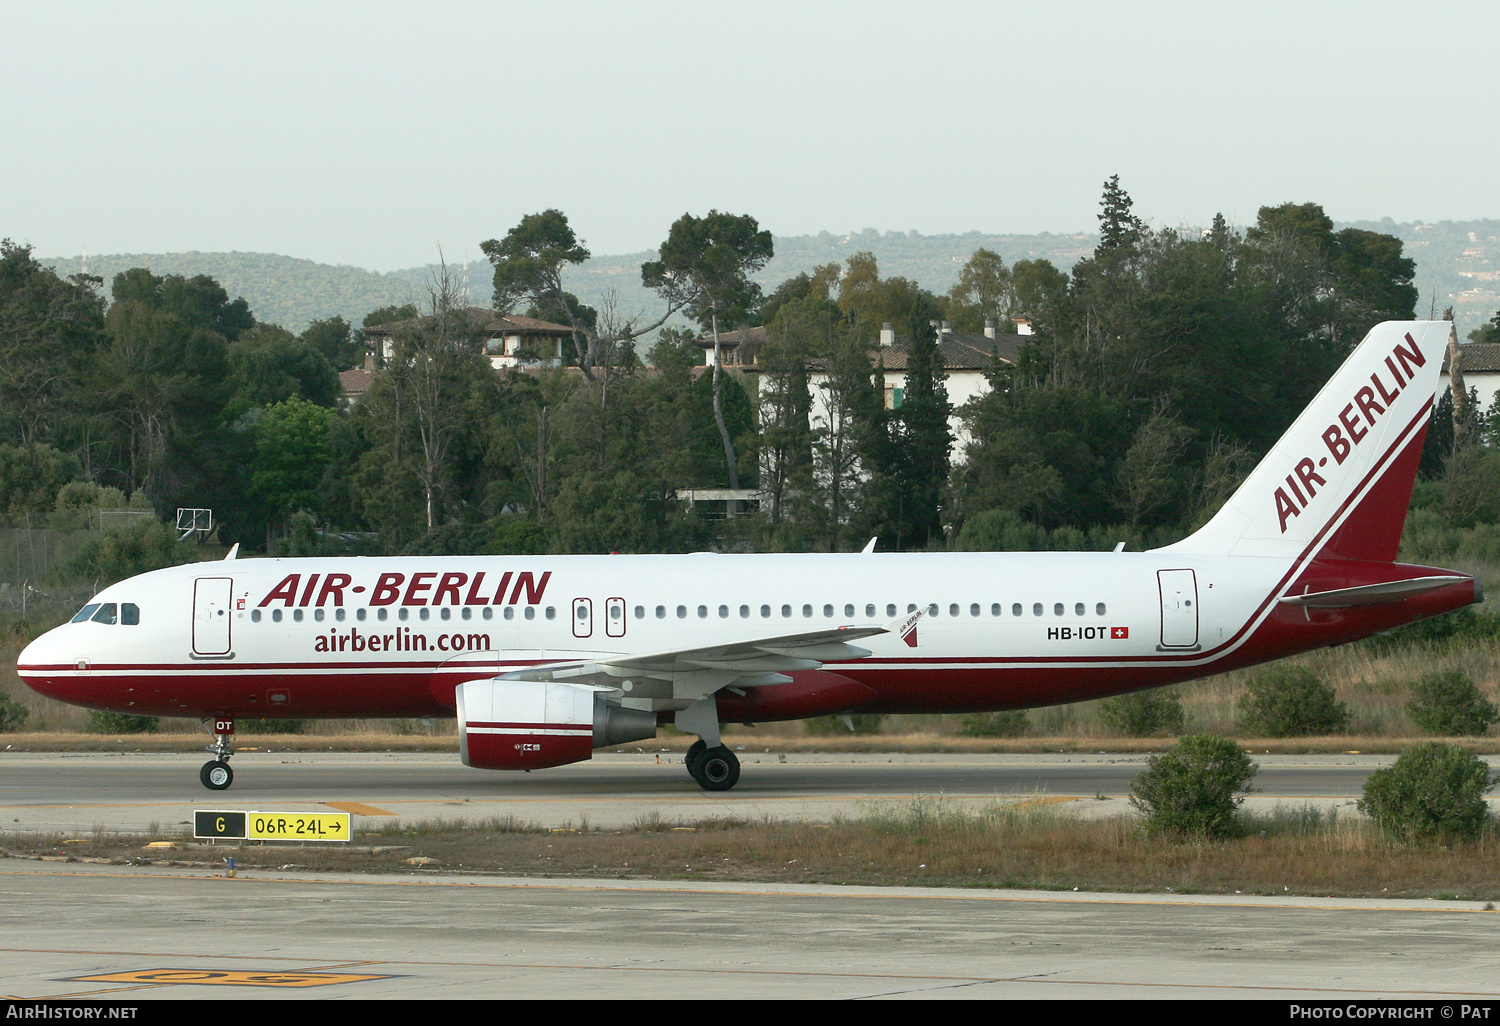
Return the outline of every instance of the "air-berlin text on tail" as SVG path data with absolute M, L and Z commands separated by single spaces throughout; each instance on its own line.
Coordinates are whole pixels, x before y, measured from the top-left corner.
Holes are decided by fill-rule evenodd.
M 1317 469 L 1326 467 L 1331 457 L 1337 466 L 1343 464 L 1355 447 L 1367 437 L 1376 420 L 1388 411 L 1414 375 L 1413 370 L 1425 366 L 1426 358 L 1411 335 L 1407 332 L 1404 345 L 1398 342 L 1384 361 L 1385 370 L 1370 374 L 1368 385 L 1361 385 L 1321 436 L 1328 453 L 1315 459 L 1305 456 L 1297 462 L 1292 473 L 1285 476 L 1285 485 L 1276 487 L 1274 498 L 1281 533 L 1285 533 L 1289 520 L 1306 509 L 1326 481 Z
M 353 575 L 342 573 L 314 573 L 304 576 L 299 573 L 288 574 L 256 604 L 259 608 L 275 603 L 288 607 L 326 606 L 340 607 L 346 605 L 346 594 L 363 597 L 367 592 L 369 606 L 509 605 L 541 603 L 552 572 L 508 571 L 497 574 L 487 572 L 419 571 L 409 575 L 399 572 L 381 572 L 372 585 L 354 583 Z M 349 604 L 359 604 L 362 599 L 350 597 Z

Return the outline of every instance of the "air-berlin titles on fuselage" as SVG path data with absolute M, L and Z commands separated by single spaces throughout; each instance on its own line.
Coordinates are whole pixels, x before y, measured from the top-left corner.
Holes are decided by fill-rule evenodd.
M 258 609 L 278 602 L 285 607 L 345 606 L 345 592 L 360 596 L 370 590 L 368 606 L 437 606 L 445 604 L 457 606 L 514 605 L 522 602 L 531 605 L 540 604 L 552 572 L 507 571 L 497 576 L 481 571 L 475 573 L 423 571 L 408 575 L 398 572 L 381 572 L 372 589 L 354 584 L 352 575 L 343 573 L 309 574 L 304 584 L 300 573 L 287 574 L 257 605 Z
M 1395 388 L 1388 389 L 1379 372 L 1370 375 L 1370 384 L 1357 389 L 1351 401 L 1341 410 L 1335 423 L 1329 425 L 1321 435 L 1330 455 L 1340 466 L 1353 450 L 1369 433 L 1369 428 L 1395 401 L 1413 374 L 1413 368 L 1425 366 L 1426 358 L 1408 332 L 1404 338 L 1410 349 L 1398 342 L 1384 362 Z M 1277 487 L 1274 496 L 1281 533 L 1285 533 L 1289 518 L 1298 516 L 1307 507 L 1319 488 L 1327 483 L 1316 469 L 1327 465 L 1329 456 L 1321 456 L 1316 463 L 1309 456 L 1299 460 L 1293 473 L 1285 476 L 1286 487 Z

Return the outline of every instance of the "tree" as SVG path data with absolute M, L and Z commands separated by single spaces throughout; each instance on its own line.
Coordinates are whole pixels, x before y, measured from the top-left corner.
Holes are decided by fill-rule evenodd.
M 948 294 L 948 318 L 953 324 L 954 330 L 962 332 L 979 332 L 988 323 L 999 326 L 1009 317 L 1014 297 L 1011 271 L 999 255 L 985 248 L 977 249 L 961 270 L 957 281 Z
M 311 322 L 300 337 L 301 341 L 322 355 L 332 366 L 336 373 L 358 367 L 363 361 L 364 345 L 351 326 L 341 315 Z
M 29 448 L 43 441 L 60 442 L 61 420 L 81 405 L 86 366 L 103 344 L 103 301 L 95 290 L 102 281 L 77 275 L 65 281 L 35 260 L 30 247 L 17 245 L 8 240 L 0 241 L 0 424 Z
M 251 488 L 280 521 L 301 509 L 314 510 L 318 504 L 318 491 L 329 460 L 328 437 L 331 424 L 338 416 L 334 411 L 293 396 L 265 409 L 255 423 L 254 458 L 251 469 Z
M 1373 818 L 1387 834 L 1408 844 L 1434 840 L 1469 839 L 1478 835 L 1491 818 L 1484 795 L 1494 784 L 1486 762 L 1459 746 L 1427 741 L 1403 752 L 1392 766 L 1376 770 L 1366 781 L 1363 797 L 1357 802 L 1357 809 Z
M 171 493 L 179 492 L 200 473 L 204 448 L 210 444 L 218 427 L 227 389 L 227 340 L 254 325 L 243 298 L 230 303 L 224 290 L 209 276 L 160 278 L 139 267 L 117 275 L 111 287 L 115 301 L 104 318 L 110 344 L 97 363 L 100 407 L 120 426 L 125 454 L 123 482 L 129 492 L 143 487 L 154 502 L 166 504 Z
M 1238 745 L 1225 738 L 1213 735 L 1184 736 L 1169 752 L 1149 758 L 1148 767 L 1131 782 L 1131 804 L 1145 816 L 1149 830 L 1181 838 L 1224 838 L 1234 834 L 1236 813 L 1249 791 L 1258 767 Z
M 536 311 L 534 315 L 567 323 L 572 330 L 574 358 L 586 377 L 593 381 L 594 369 L 611 349 L 659 328 L 678 308 L 671 305 L 659 320 L 647 325 L 638 325 L 633 318 L 614 319 L 607 325 L 599 325 L 597 312 L 566 290 L 563 278 L 566 268 L 586 262 L 591 254 L 572 229 L 565 214 L 554 208 L 526 216 L 502 238 L 481 242 L 481 248 L 494 265 L 494 309 L 505 315 L 524 302 Z
M 1441 736 L 1482 736 L 1500 716 L 1495 704 L 1484 697 L 1472 679 L 1460 669 L 1425 674 L 1411 685 L 1411 698 L 1406 706 L 1407 715 L 1422 729 L 1430 734 Z
M 749 276 L 764 266 L 774 253 L 771 232 L 760 230 L 757 221 L 749 215 L 736 216 L 712 211 L 701 219 L 686 213 L 674 223 L 659 251 L 660 259 L 642 263 L 642 282 L 662 295 L 671 307 L 683 309 L 703 328 L 711 330 L 714 338 L 713 396 L 714 418 L 719 430 L 731 489 L 740 488 L 735 447 L 724 418 L 721 381 L 722 369 L 720 326 L 732 328 L 745 323 L 761 297 L 761 289 Z
M 1348 708 L 1337 700 L 1334 690 L 1306 667 L 1278 664 L 1259 671 L 1250 678 L 1241 707 L 1246 729 L 1258 735 L 1270 737 L 1290 737 L 1342 733 L 1347 730 L 1349 718 Z
M 900 519 L 909 526 L 910 545 L 924 547 L 943 538 L 942 513 L 945 503 L 952 439 L 948 424 L 951 408 L 946 389 L 946 374 L 936 334 L 930 324 L 917 324 L 908 348 L 906 375 L 900 418 L 904 431 L 901 440 L 904 469 L 901 479 L 906 494 Z
M 227 347 L 230 395 L 224 410 L 225 419 L 232 422 L 250 409 L 269 406 L 293 398 L 300 398 L 323 407 L 334 407 L 339 397 L 339 379 L 333 365 L 322 351 L 275 325 L 258 324 Z
M 1095 252 L 1096 256 L 1113 251 L 1132 251 L 1142 240 L 1146 234 L 1145 224 L 1131 212 L 1133 200 L 1119 185 L 1119 175 L 1111 176 L 1104 184 L 1103 196 L 1100 202 L 1100 242 Z

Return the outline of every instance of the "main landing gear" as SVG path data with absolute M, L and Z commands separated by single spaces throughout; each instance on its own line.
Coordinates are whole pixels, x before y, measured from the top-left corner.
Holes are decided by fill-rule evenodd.
M 688 749 L 685 761 L 690 775 L 706 791 L 727 791 L 736 785 L 740 775 L 740 763 L 734 753 L 722 744 L 711 748 L 701 738 Z
M 688 771 L 701 788 L 708 791 L 727 791 L 736 785 L 740 775 L 740 764 L 734 753 L 721 744 L 715 695 L 710 694 L 693 705 L 675 713 L 675 724 L 682 731 L 698 735 L 699 739 L 688 750 L 685 760 Z
M 205 749 L 214 754 L 216 758 L 204 764 L 200 771 L 200 782 L 207 788 L 214 790 L 225 790 L 232 784 L 233 774 L 228 761 L 232 753 L 229 742 L 234 733 L 234 724 L 231 718 L 218 718 L 213 721 L 211 730 L 214 737 L 214 744 Z

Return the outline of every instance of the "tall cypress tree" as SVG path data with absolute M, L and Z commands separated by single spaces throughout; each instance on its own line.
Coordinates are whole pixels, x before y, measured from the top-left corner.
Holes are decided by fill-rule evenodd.
M 942 537 L 942 516 L 953 439 L 948 424 L 951 408 L 946 388 L 946 375 L 936 332 L 929 322 L 914 323 L 908 351 L 904 393 L 900 414 L 904 429 L 903 448 L 905 508 L 904 519 L 909 526 L 909 547 L 923 547 Z

